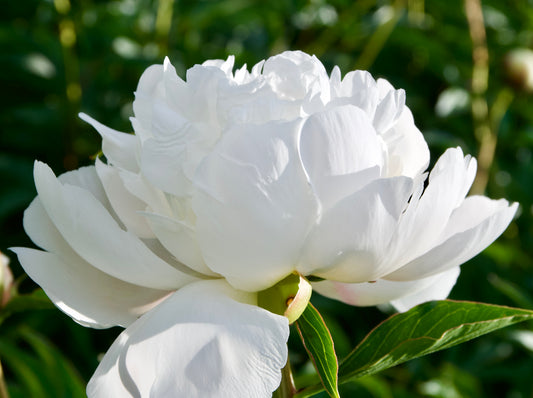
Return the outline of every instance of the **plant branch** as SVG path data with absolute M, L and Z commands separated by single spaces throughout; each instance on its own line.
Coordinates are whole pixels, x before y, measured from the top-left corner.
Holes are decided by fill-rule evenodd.
M 481 0 L 465 0 L 465 11 L 472 43 L 472 58 L 473 62 L 471 87 L 472 95 L 472 103 L 471 108 L 473 119 L 475 136 L 479 143 L 478 162 L 478 172 L 471 190 L 471 194 L 480 194 L 484 193 L 488 182 L 489 172 L 493 162 L 497 141 L 496 131 L 490 123 L 489 109 L 486 98 L 486 94 L 488 86 L 489 66 L 489 54 L 486 39 L 486 33 L 481 4 Z

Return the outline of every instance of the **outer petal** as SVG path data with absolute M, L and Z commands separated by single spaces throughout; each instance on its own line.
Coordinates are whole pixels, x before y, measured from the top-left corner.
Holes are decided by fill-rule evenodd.
M 398 239 L 396 250 L 392 255 L 395 259 L 395 263 L 399 266 L 405 264 L 424 253 L 438 243 L 452 213 L 463 201 L 474 179 L 476 170 L 476 160 L 468 156 L 463 156 L 461 148 L 450 148 L 439 159 L 435 165 L 429 177 L 429 182 L 421 197 L 414 195 L 402 218 L 399 228 Z
M 79 323 L 93 327 L 127 326 L 156 304 L 170 292 L 166 291 L 144 288 L 115 278 L 93 267 L 76 254 L 63 238 L 46 213 L 39 199 L 37 197 L 24 213 L 24 226 L 26 232 L 34 242 L 48 252 L 22 248 L 12 249 L 18 254 L 20 262 L 28 275 L 41 286 L 57 307 Z
M 318 206 L 301 164 L 297 148 L 300 121 L 273 123 L 257 126 L 242 125 L 228 133 L 200 167 L 196 178 L 197 194 L 193 198 L 193 209 L 197 216 L 196 235 L 204 258 L 209 268 L 225 277 L 234 287 L 248 291 L 261 290 L 273 285 L 293 271 L 305 239 L 317 216 Z
M 418 291 L 390 302 L 399 312 L 404 312 L 415 306 L 424 302 L 436 300 L 443 300 L 447 298 L 456 282 L 460 272 L 459 266 L 425 279 L 433 281 L 427 285 L 427 286 Z M 398 283 L 406 283 L 404 282 L 395 282 Z
M 90 398 L 111 396 L 118 397 L 142 396 L 202 398 L 206 397 L 251 398 L 270 397 L 281 381 L 281 370 L 287 359 L 288 320 L 248 303 L 254 301 L 254 295 L 235 291 L 223 281 L 207 281 L 193 284 L 182 289 L 141 318 L 119 336 L 106 355 L 88 385 L 87 392 Z
M 55 177 L 50 168 L 42 163 L 37 162 L 35 166 L 35 182 L 39 196 L 46 211 L 53 223 L 70 246 L 85 260 L 105 273 L 127 282 L 157 289 L 174 289 L 182 286 L 196 279 L 175 269 L 158 257 L 145 246 L 142 241 L 130 232 L 123 231 L 98 200 L 88 191 L 79 187 L 68 184 L 61 184 Z
M 100 123 L 84 113 L 80 113 L 79 117 L 86 122 L 92 125 L 103 138 L 102 150 L 109 162 L 115 166 L 135 172 L 138 172 L 139 167 L 137 159 L 138 143 L 138 138 L 134 135 L 121 132 L 112 129 Z
M 443 242 L 384 278 L 390 280 L 403 281 L 422 278 L 436 274 L 457 266 L 467 261 L 479 253 L 492 243 L 508 226 L 517 210 L 518 204 L 509 205 L 506 200 L 493 201 L 485 197 L 476 196 L 467 199 L 463 205 L 455 211 L 450 219 L 448 229 L 443 235 L 449 237 L 451 231 L 457 232 Z
M 460 271 L 458 266 L 443 273 L 430 277 L 414 281 L 400 282 L 389 281 L 381 279 L 371 283 L 359 283 L 353 284 L 328 281 L 313 283 L 313 289 L 325 296 L 356 306 L 372 306 L 391 302 L 399 311 L 405 311 L 414 306 L 426 301 L 445 299 L 448 295 L 455 283 Z
M 364 282 L 378 279 L 389 272 L 388 247 L 397 230 L 399 220 L 412 192 L 412 180 L 406 177 L 397 177 L 388 179 L 381 179 L 370 183 L 360 190 L 339 202 L 332 208 L 323 214 L 321 219 L 309 235 L 298 270 L 304 274 L 313 274 L 331 280 L 346 282 Z

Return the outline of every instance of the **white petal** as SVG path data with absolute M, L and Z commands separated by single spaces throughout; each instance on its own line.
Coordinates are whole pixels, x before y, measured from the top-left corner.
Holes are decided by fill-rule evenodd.
M 41 204 L 40 199 L 36 198 L 24 213 L 24 228 L 29 237 L 38 245 L 51 253 L 25 248 L 12 249 L 19 255 L 19 260 L 27 274 L 44 289 L 47 294 L 58 307 L 81 324 L 92 327 L 127 326 L 169 293 L 165 291 L 145 288 L 127 283 L 123 281 L 112 277 L 93 267 L 78 256 L 67 243 L 52 223 Z
M 397 258 L 395 262 L 399 265 L 405 264 L 425 252 L 438 243 L 441 236 L 453 211 L 462 203 L 475 177 L 476 161 L 469 156 L 464 157 L 460 148 L 450 148 L 440 157 L 430 174 L 428 185 L 420 198 L 413 196 L 402 218 L 399 233 L 402 242 L 397 248 L 399 252 L 394 254 Z
M 427 286 L 418 291 L 390 302 L 399 312 L 404 312 L 415 306 L 425 302 L 436 300 L 443 300 L 447 298 L 456 282 L 460 272 L 460 267 L 455 267 L 446 271 L 424 279 L 425 280 L 433 280 Z M 398 283 L 407 283 L 405 282 L 395 282 Z
M 49 167 L 42 163 L 36 162 L 34 172 L 36 185 L 40 200 L 53 223 L 70 246 L 85 260 L 102 271 L 124 281 L 142 286 L 159 289 L 175 289 L 195 279 L 173 268 L 154 254 L 134 235 L 130 232 L 123 231 L 98 200 L 88 191 L 79 187 L 68 184 L 61 184 L 55 177 Z
M 387 144 L 389 158 L 388 169 L 388 176 L 399 175 L 405 175 L 413 178 L 425 171 L 428 166 L 430 157 L 429 149 L 425 140 L 421 132 L 415 125 L 411 111 L 407 107 L 403 107 L 403 111 L 397 120 L 389 130 L 383 132 L 382 136 Z
M 190 226 L 178 220 L 152 213 L 143 213 L 161 244 L 181 262 L 191 268 L 205 275 L 216 276 L 218 275 L 208 268 L 203 259 L 196 237 L 195 230 Z
M 365 111 L 369 118 L 373 120 L 376 107 L 379 101 L 379 92 L 377 88 L 377 83 L 369 72 L 357 70 L 358 71 L 352 71 L 347 73 L 341 83 L 340 90 L 338 97 L 342 101 L 334 101 L 336 102 L 352 104 Z
M 384 162 L 384 155 L 379 137 L 366 114 L 360 109 L 352 105 L 345 105 L 310 116 L 303 125 L 300 143 L 302 161 L 312 183 L 324 207 L 327 208 L 335 201 L 342 199 L 342 197 L 333 196 L 331 188 L 331 178 L 352 174 L 367 169 L 377 169 L 378 174 Z M 334 194 L 340 193 L 336 188 Z M 349 187 L 354 185 L 345 184 Z M 355 188 L 348 193 L 354 192 Z
M 399 117 L 403 110 L 405 105 L 405 94 L 404 90 L 395 90 L 389 85 L 391 84 L 382 79 L 378 79 L 378 88 L 385 81 L 390 87 L 377 105 L 373 120 L 373 124 L 377 132 L 380 133 L 386 132 L 396 121 Z
M 283 53 L 269 58 L 265 63 L 263 67 L 263 75 L 268 78 L 269 83 L 279 95 L 281 97 L 296 99 L 302 99 L 316 95 L 321 96 L 323 104 L 329 100 L 329 79 L 326 71 L 323 65 L 315 56 L 311 56 L 301 51 L 287 51 Z
M 137 158 L 138 144 L 138 138 L 134 135 L 121 132 L 112 129 L 100 123 L 84 113 L 80 113 L 79 117 L 86 122 L 92 125 L 102 137 L 103 140 L 102 147 L 103 152 L 110 164 L 128 170 L 135 172 L 139 169 Z
M 106 195 L 110 202 L 113 209 L 127 229 L 132 232 L 137 236 L 143 238 L 153 238 L 154 234 L 151 230 L 146 220 L 139 212 L 146 210 L 147 204 L 132 194 L 125 188 L 124 183 L 120 177 L 120 173 L 116 168 L 106 165 L 97 158 L 95 166 L 98 176 L 104 187 Z
M 506 200 L 493 201 L 484 197 L 473 197 L 467 204 L 464 209 L 458 209 L 457 214 L 450 219 L 450 224 L 458 223 L 462 226 L 456 228 L 458 232 L 452 235 L 447 240 L 406 264 L 393 273 L 385 276 L 387 280 L 403 281 L 422 278 L 436 274 L 457 266 L 467 261 L 479 253 L 492 243 L 498 236 L 502 234 L 512 220 L 518 206 L 517 202 L 509 206 Z M 465 222 L 470 216 L 474 222 L 469 229 L 463 230 Z M 474 216 L 469 215 L 479 213 Z
M 309 236 L 298 271 L 304 274 L 312 274 L 331 280 L 346 282 L 363 282 L 375 280 L 389 272 L 388 246 L 397 230 L 398 222 L 412 192 L 412 180 L 406 177 L 394 177 L 396 178 L 376 180 L 338 203 L 331 209 L 323 214 L 321 219 Z
M 168 291 L 145 288 L 116 279 L 98 270 L 78 257 L 64 257 L 52 253 L 26 248 L 13 248 L 19 260 L 25 271 L 34 281 L 40 285 L 56 306 L 80 324 L 95 328 L 105 328 L 115 326 L 126 327 L 132 323 L 140 316 L 155 306 L 168 295 Z
M 197 217 L 196 234 L 203 256 L 209 268 L 227 278 L 229 282 L 237 288 L 249 291 L 261 290 L 271 286 L 293 271 L 306 235 L 317 217 L 317 202 L 301 165 L 297 148 L 297 142 L 300 125 L 299 121 L 284 123 L 270 123 L 258 126 L 239 125 L 225 135 L 213 153 L 209 155 L 199 169 L 196 179 L 197 193 L 193 198 L 193 208 Z
M 371 283 L 344 283 L 328 281 L 324 281 L 313 283 L 313 289 L 321 294 L 354 306 L 372 306 L 391 302 L 399 311 L 405 311 L 411 307 L 426 301 L 438 300 L 446 298 L 454 284 L 459 274 L 459 266 L 443 273 L 430 277 L 413 281 L 399 282 L 389 281 L 381 279 Z
M 192 284 L 180 290 L 144 316 L 123 332 L 111 347 L 89 383 L 87 390 L 89 398 L 135 396 L 175 397 L 266 398 L 278 387 L 281 379 L 281 369 L 287 361 L 287 342 L 289 331 L 287 319 L 247 303 L 253 302 L 255 294 L 242 294 L 232 289 L 223 281 L 209 281 Z

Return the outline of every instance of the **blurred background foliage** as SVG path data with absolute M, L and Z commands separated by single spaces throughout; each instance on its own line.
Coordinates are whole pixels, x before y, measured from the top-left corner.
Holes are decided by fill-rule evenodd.
M 78 0 L 26 0 L 3 2 L 0 17 L 0 83 L 4 93 L 0 99 L 0 250 L 9 256 L 16 281 L 11 299 L 0 312 L 0 356 L 11 397 L 84 397 L 84 389 L 101 356 L 121 330 L 96 331 L 83 328 L 55 309 L 32 281 L 25 277 L 15 257 L 7 248 L 32 245 L 22 230 L 22 212 L 35 195 L 32 176 L 34 158 L 47 162 L 58 173 L 92 163 L 100 147 L 100 136 L 76 117 L 81 110 L 117 130 L 131 131 L 133 91 L 144 68 L 169 56 L 182 78 L 186 69 L 207 59 L 236 55 L 236 65 L 253 64 L 285 49 L 299 49 L 317 55 L 329 69 L 338 64 L 344 73 L 357 68 L 369 70 L 375 77 L 386 77 L 394 86 L 406 89 L 408 103 L 431 148 L 433 163 L 446 147 L 459 146 L 476 157 L 483 150 L 490 155 L 497 139 L 494 158 L 484 162 L 489 174 L 485 192 L 491 197 L 521 202 L 519 216 L 497 242 L 463 267 L 462 275 L 452 293 L 452 298 L 533 308 L 533 97 L 523 86 L 528 70 L 519 70 L 511 85 L 505 55 L 516 48 L 533 48 L 533 0 L 482 0 L 489 63 L 478 57 L 476 61 L 482 84 L 475 85 L 472 36 L 465 8 L 478 0 L 266 0 L 197 1 L 189 0 Z M 492 397 L 519 398 L 533 397 L 533 324 L 523 324 L 342 386 L 343 397 Z M 387 309 L 351 307 L 316 296 L 312 298 L 330 326 L 341 359 L 374 326 L 387 316 Z M 314 379 L 312 368 L 293 332 L 290 343 L 298 384 Z M 488 72 L 488 85 L 483 85 L 483 73 Z

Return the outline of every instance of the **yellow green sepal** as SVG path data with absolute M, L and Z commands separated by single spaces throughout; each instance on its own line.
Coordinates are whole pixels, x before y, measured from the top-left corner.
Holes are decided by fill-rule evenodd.
M 297 273 L 293 273 L 275 285 L 258 293 L 258 304 L 259 306 L 279 315 L 283 315 L 288 318 L 290 324 L 297 320 L 304 311 L 310 299 L 312 291 L 312 287 L 306 278 Z

